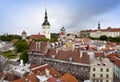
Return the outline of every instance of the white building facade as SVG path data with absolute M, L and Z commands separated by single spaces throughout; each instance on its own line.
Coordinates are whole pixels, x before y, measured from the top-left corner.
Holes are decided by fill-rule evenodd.
M 104 58 L 100 58 L 96 59 L 91 62 L 90 75 L 90 82 L 113 82 L 113 64 L 108 60 L 110 59 Z

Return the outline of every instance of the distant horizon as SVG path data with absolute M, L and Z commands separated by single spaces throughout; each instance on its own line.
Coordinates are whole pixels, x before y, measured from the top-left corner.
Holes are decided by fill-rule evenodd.
M 120 0 L 97 0 L 0 0 L 0 35 L 6 33 L 10 34 L 14 34 L 21 35 L 22 31 L 24 30 L 26 31 L 28 35 L 41 33 L 42 24 L 44 20 L 45 10 L 46 7 L 48 14 L 48 21 L 50 22 L 51 26 L 51 32 L 54 33 L 59 33 L 59 32 L 62 27 L 66 27 L 65 28 L 68 33 L 74 32 L 78 32 L 81 30 L 97 29 L 99 21 L 101 25 L 101 29 L 108 28 L 106 27 L 119 28 L 120 26 L 119 20 L 120 18 L 120 14 L 119 16 L 120 10 L 119 12 L 120 6 Z

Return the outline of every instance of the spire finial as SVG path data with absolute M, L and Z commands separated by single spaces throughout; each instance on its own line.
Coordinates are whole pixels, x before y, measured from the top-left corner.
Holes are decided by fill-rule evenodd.
M 100 27 L 100 20 L 98 23 L 98 29 L 102 29 Z
M 50 26 L 49 22 L 48 21 L 47 10 L 45 7 L 45 14 L 44 21 L 42 25 L 42 26 L 46 25 Z

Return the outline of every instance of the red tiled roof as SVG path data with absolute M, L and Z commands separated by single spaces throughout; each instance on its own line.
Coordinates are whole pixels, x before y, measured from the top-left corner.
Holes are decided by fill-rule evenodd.
M 14 75 L 9 73 L 7 73 L 5 79 L 9 81 L 13 81 L 14 79 Z
M 79 81 L 75 78 L 76 77 L 68 73 L 67 73 L 65 74 L 61 77 L 61 79 L 62 81 L 67 82 L 77 82 Z
M 30 52 L 35 51 L 39 51 L 40 53 L 44 53 L 46 49 L 47 43 L 48 42 L 37 42 L 33 41 L 30 46 L 28 51 Z
M 95 52 L 95 58 L 100 57 L 104 58 L 105 57 L 104 52 Z
M 40 34 L 36 35 L 32 35 L 28 38 L 31 39 L 41 39 L 45 38 L 45 35 L 41 35 Z
M 71 56 L 72 58 L 72 62 L 82 63 L 87 64 L 89 64 L 89 54 L 88 56 L 86 52 L 82 52 L 82 56 L 80 58 L 80 51 L 70 51 L 72 50 L 67 51 L 59 50 L 58 53 L 57 53 L 55 58 L 59 60 L 61 60 L 68 61 Z
M 32 66 L 31 64 L 30 69 L 40 66 L 40 64 L 38 63 L 33 65 Z
M 106 56 L 110 59 L 110 60 L 114 58 L 114 57 L 118 57 L 116 53 L 111 53 Z
M 48 81 L 49 82 L 57 82 L 57 78 L 53 77 L 50 77 Z
M 48 50 L 48 51 L 46 55 L 44 56 L 48 58 L 49 58 L 53 55 L 56 55 L 56 50 L 52 48 L 51 48 L 49 49 Z
M 49 71 L 50 71 L 50 75 L 54 76 L 55 77 L 61 77 L 62 75 L 62 74 L 53 68 L 50 68 Z
M 26 77 L 24 77 L 10 82 L 26 82 L 26 79 L 28 79 L 28 82 L 39 82 L 36 76 L 36 74 L 31 74 L 33 75 L 29 75 Z
M 90 40 L 90 38 L 83 38 L 84 44 L 88 44 Z
M 39 66 L 35 68 L 32 68 L 31 70 L 33 74 L 37 74 L 39 70 L 40 73 L 41 72 L 45 71 L 46 68 L 48 68 L 48 65 L 43 65 L 45 66 Z
M 119 59 L 116 53 L 110 53 L 110 54 L 106 56 L 115 64 L 120 67 L 120 57 Z
M 120 67 L 120 59 L 116 57 L 114 61 L 112 62 L 115 64 L 119 67 Z

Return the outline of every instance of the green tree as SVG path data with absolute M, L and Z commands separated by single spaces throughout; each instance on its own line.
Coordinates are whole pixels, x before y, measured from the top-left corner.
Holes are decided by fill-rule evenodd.
M 99 39 L 103 41 L 107 41 L 107 36 L 106 35 L 102 35 L 102 37 L 101 35 Z
M 11 35 L 13 34 L 9 35 L 8 34 L 6 35 L 2 35 L 0 36 L 0 40 L 5 41 L 10 41 L 14 39 L 21 39 L 21 36 L 17 35 Z
M 20 40 L 15 43 L 17 53 L 18 52 L 23 52 L 24 50 L 28 50 L 29 46 L 27 42 L 24 40 Z
M 55 38 L 51 38 L 50 41 L 50 42 L 54 43 L 52 42 L 57 42 L 59 40 Z
M 20 60 L 21 58 L 24 62 L 25 63 L 29 62 L 28 61 L 28 57 L 27 50 L 24 50 L 20 56 Z
M 51 33 L 51 38 L 56 38 L 56 40 L 59 36 L 59 33 Z

